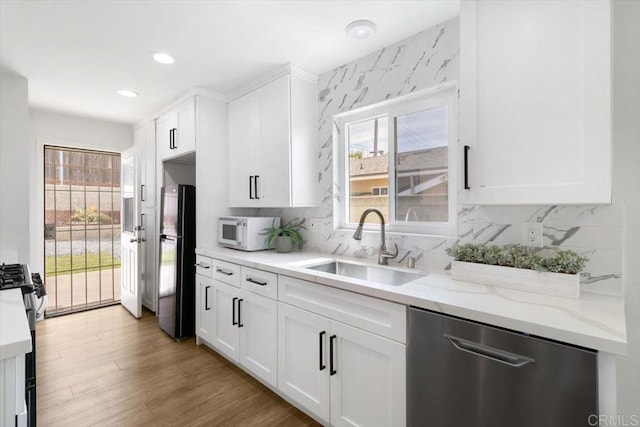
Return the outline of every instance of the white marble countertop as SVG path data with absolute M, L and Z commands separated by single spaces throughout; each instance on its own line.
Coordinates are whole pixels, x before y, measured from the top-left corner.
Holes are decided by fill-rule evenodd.
M 346 260 L 363 264 L 371 264 L 357 259 L 324 254 L 300 252 L 281 254 L 269 251 L 245 252 L 220 247 L 210 248 L 197 248 L 195 253 L 218 259 L 318 283 L 391 301 L 435 311 L 572 344 L 610 353 L 624 355 L 627 347 L 624 298 L 599 295 L 583 292 L 578 300 L 453 280 L 446 271 L 430 272 L 391 267 L 396 270 L 426 274 L 423 278 L 398 286 L 385 285 L 303 268 L 318 258 Z
M 30 331 L 24 305 L 22 293 L 20 289 L 12 289 L 0 291 L 0 360 L 31 352 L 32 348 Z

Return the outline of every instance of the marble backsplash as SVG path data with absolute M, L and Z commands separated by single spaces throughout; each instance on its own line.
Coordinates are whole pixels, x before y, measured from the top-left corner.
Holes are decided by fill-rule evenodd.
M 361 241 L 352 240 L 352 230 L 333 230 L 333 201 L 341 193 L 334 183 L 333 166 L 332 115 L 459 79 L 459 21 L 455 18 L 322 75 L 318 84 L 318 182 L 321 201 L 319 207 L 288 209 L 261 209 L 259 215 L 278 215 L 287 220 L 298 217 L 323 219 L 325 233 L 306 232 L 303 250 L 358 257 L 376 260 L 379 243 L 379 233 L 364 233 Z M 623 295 L 622 262 L 624 206 L 615 204 L 606 206 L 460 206 L 458 212 L 457 237 L 446 237 L 388 233 L 387 244 L 397 243 L 400 250 L 399 255 L 391 264 L 405 264 L 408 256 L 417 257 L 417 267 L 440 270 L 448 268 L 451 260 L 444 250 L 454 243 L 520 244 L 522 240 L 522 223 L 536 222 L 543 223 L 544 246 L 576 250 L 590 258 L 581 282 L 583 290 L 614 295 Z

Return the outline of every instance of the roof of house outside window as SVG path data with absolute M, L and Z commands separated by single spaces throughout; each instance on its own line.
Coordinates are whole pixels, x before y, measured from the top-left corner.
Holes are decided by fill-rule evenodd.
M 398 172 L 423 171 L 432 170 L 446 169 L 448 164 L 448 147 L 439 147 L 435 148 L 403 153 L 398 154 Z M 388 155 L 381 155 L 355 159 L 357 158 L 350 158 L 350 177 L 362 177 L 364 176 L 386 174 L 388 169 Z

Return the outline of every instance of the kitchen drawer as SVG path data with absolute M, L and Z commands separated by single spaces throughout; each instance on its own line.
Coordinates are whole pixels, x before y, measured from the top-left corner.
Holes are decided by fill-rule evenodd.
M 276 274 L 256 269 L 245 267 L 241 267 L 241 287 L 250 291 L 275 300 L 277 299 L 277 276 Z
M 196 255 L 196 263 L 195 265 L 196 269 L 196 273 L 208 277 L 213 277 L 213 259 L 199 255 Z
M 212 276 L 213 278 L 222 282 L 236 287 L 240 287 L 240 267 L 239 265 L 226 262 L 215 259 L 212 259 Z
M 355 293 L 285 276 L 279 274 L 278 281 L 278 300 L 327 317 L 406 344 L 406 306 Z

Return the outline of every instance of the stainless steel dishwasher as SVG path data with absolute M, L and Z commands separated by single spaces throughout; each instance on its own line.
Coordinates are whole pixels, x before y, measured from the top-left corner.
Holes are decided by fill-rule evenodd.
M 588 425 L 588 416 L 598 413 L 597 380 L 597 353 L 593 351 L 411 307 L 409 311 L 409 330 L 407 376 L 408 426 L 467 427 L 583 427 Z

